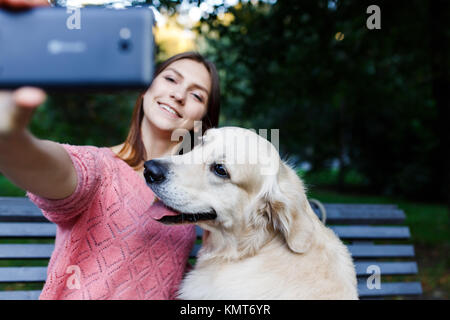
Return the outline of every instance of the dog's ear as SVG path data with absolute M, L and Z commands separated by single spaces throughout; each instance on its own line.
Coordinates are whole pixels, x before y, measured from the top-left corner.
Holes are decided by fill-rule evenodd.
M 259 204 L 259 209 L 260 213 L 264 214 L 275 231 L 281 232 L 288 246 L 293 252 L 300 253 L 304 253 L 308 251 L 313 241 L 314 235 L 314 225 L 308 209 L 309 204 L 306 197 L 303 185 L 301 181 L 292 169 L 281 163 L 278 174 L 268 178 L 260 193 Z

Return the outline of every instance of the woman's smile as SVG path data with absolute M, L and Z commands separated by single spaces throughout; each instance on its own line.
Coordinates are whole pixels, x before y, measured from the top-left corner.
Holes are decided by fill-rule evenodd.
M 158 105 L 164 112 L 166 114 L 172 118 L 176 119 L 181 118 L 182 118 L 178 111 L 169 105 L 164 103 L 158 102 L 157 103 Z

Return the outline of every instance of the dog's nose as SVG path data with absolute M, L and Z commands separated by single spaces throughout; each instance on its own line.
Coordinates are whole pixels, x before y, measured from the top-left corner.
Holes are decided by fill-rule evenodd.
M 156 160 L 149 160 L 144 163 L 144 176 L 147 182 L 147 183 L 151 184 L 155 183 L 159 183 L 163 182 L 166 178 L 167 166 L 160 161 Z

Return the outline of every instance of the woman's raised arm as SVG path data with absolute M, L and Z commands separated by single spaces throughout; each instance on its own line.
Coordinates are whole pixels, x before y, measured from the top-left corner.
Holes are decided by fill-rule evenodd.
M 45 101 L 46 96 L 45 92 L 37 88 L 24 87 L 13 92 L 9 91 L 0 91 L 0 171 L 12 182 L 21 188 L 42 197 L 50 199 L 62 199 L 71 195 L 76 190 L 77 178 L 75 168 L 66 150 L 59 144 L 51 141 L 38 139 L 26 129 L 35 109 Z

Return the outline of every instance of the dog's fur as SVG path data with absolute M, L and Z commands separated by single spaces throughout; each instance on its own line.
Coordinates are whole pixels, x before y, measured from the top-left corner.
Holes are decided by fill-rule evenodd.
M 355 269 L 351 257 L 346 247 L 332 231 L 323 225 L 311 208 L 306 196 L 304 185 L 293 169 L 281 160 L 275 148 L 266 140 L 249 130 L 229 127 L 219 129 L 210 129 L 204 137 L 204 142 L 185 155 L 162 159 L 166 177 L 163 183 L 151 184 L 154 193 L 170 208 L 187 216 L 194 213 L 210 213 L 209 217 L 217 215 L 216 219 L 202 220 L 202 215 L 194 216 L 199 219 L 196 223 L 205 230 L 203 245 L 198 254 L 198 259 L 194 269 L 187 274 L 180 287 L 179 298 L 184 299 L 358 299 Z M 222 163 L 230 177 L 221 177 L 214 172 L 214 163 Z

